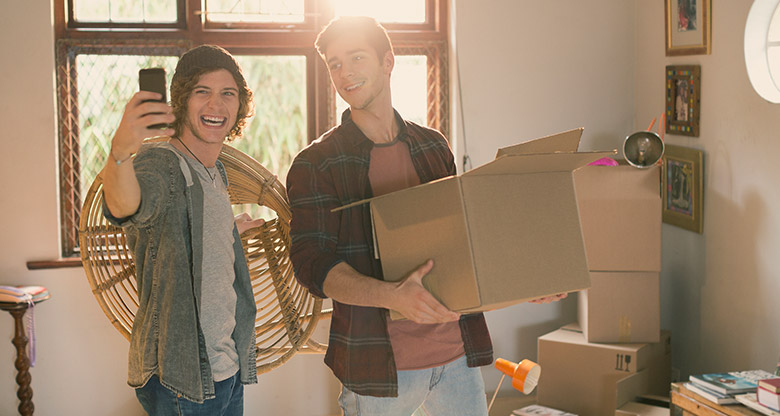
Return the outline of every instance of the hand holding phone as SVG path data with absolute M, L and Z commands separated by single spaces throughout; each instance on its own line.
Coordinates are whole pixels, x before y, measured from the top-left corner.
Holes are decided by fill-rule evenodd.
M 160 93 L 163 97 L 159 100 L 147 100 L 143 102 L 152 101 L 167 102 L 166 85 L 166 73 L 164 68 L 145 68 L 140 70 L 139 71 L 139 89 L 143 91 L 148 91 Z M 146 127 L 150 129 L 161 129 L 168 128 L 169 124 L 155 124 Z M 149 113 L 152 114 L 163 114 L 161 113 Z

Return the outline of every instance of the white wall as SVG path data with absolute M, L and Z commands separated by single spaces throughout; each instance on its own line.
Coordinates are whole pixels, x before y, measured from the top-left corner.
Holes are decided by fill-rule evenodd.
M 506 0 L 485 2 L 457 0 L 456 38 L 461 78 L 467 151 L 476 167 L 492 159 L 497 148 L 578 127 L 584 127 L 582 150 L 610 150 L 619 146 L 632 127 L 634 47 L 634 1 L 594 0 L 584 2 L 553 0 Z M 458 141 L 459 153 L 463 151 L 462 133 Z
M 776 156 L 780 151 L 780 105 L 767 103 L 752 90 L 745 68 L 743 46 L 745 23 L 752 1 L 713 1 L 712 55 L 669 57 L 664 56 L 663 2 L 638 1 L 635 21 L 644 28 L 636 34 L 635 127 L 644 129 L 651 118 L 660 115 L 664 106 L 664 70 L 666 65 L 702 65 L 700 137 L 666 135 L 667 143 L 704 150 L 704 229 L 701 235 L 669 225 L 663 225 L 662 326 L 672 329 L 673 361 L 683 376 L 695 372 L 735 370 L 753 368 L 773 369 L 780 353 L 780 305 L 776 297 L 780 290 L 777 261 L 780 250 L 780 197 L 777 184 L 780 171 Z

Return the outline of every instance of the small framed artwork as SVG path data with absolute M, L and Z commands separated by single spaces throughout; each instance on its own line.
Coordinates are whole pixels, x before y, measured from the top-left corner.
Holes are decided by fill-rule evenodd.
M 703 174 L 703 154 L 700 150 L 666 144 L 662 164 L 662 221 L 698 233 L 702 233 L 702 218 L 703 208 L 702 204 Z
M 665 0 L 666 56 L 695 55 L 710 54 L 711 48 L 711 0 Z
M 666 100 L 665 105 L 666 121 L 666 133 L 698 137 L 699 131 L 701 69 L 699 65 L 671 65 L 666 67 Z

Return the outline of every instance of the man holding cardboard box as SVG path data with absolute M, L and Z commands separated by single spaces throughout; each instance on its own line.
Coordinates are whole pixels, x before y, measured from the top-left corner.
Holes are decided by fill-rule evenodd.
M 374 256 L 368 206 L 357 206 L 334 213 L 330 210 L 352 202 L 455 174 L 454 157 L 445 138 L 438 132 L 404 120 L 391 106 L 390 75 L 394 65 L 394 56 L 387 32 L 374 19 L 362 17 L 344 17 L 331 22 L 318 37 L 316 45 L 328 68 L 334 87 L 350 106 L 342 117 L 342 124 L 326 133 L 297 156 L 289 172 L 287 185 L 292 211 L 291 231 L 292 243 L 291 256 L 297 279 L 316 296 L 333 298 L 334 307 L 326 363 L 344 385 L 339 402 L 346 416 L 356 414 L 359 405 L 361 415 L 409 415 L 421 406 L 431 415 L 459 414 L 487 415 L 483 381 L 478 366 L 492 364 L 492 345 L 483 314 L 460 315 L 447 309 L 422 286 L 421 279 L 435 266 L 431 260 L 414 270 L 402 282 L 384 282 L 379 261 Z M 409 319 L 394 321 L 388 319 L 387 309 L 396 310 Z
M 390 75 L 394 65 L 392 46 L 385 29 L 373 19 L 364 17 L 342 17 L 330 23 L 318 36 L 316 47 L 328 67 L 333 85 L 350 107 L 343 115 L 341 125 L 326 133 L 297 156 L 288 174 L 287 187 L 292 212 L 291 231 L 292 242 L 291 257 L 297 279 L 316 296 L 333 298 L 334 305 L 326 363 L 344 385 L 339 402 L 345 415 L 368 415 L 408 415 L 421 408 L 431 415 L 487 415 L 483 381 L 478 367 L 492 363 L 492 345 L 484 317 L 481 313 L 461 315 L 446 308 L 422 286 L 422 279 L 435 266 L 431 259 L 413 270 L 400 282 L 385 282 L 380 261 L 375 258 L 369 205 L 357 205 L 336 212 L 332 210 L 353 202 L 403 189 L 455 174 L 454 157 L 445 138 L 437 131 L 403 120 L 391 105 Z M 388 319 L 388 309 L 398 311 L 409 320 Z M 561 295 L 538 300 L 546 303 L 566 296 Z

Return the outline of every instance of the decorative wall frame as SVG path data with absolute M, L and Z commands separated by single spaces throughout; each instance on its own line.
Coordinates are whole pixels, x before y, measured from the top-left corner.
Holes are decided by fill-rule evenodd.
M 697 233 L 702 233 L 703 195 L 703 151 L 694 149 L 666 144 L 662 164 L 662 221 Z
M 666 67 L 666 100 L 665 104 L 666 124 L 666 133 L 698 137 L 699 133 L 701 69 L 699 65 L 671 65 Z
M 711 54 L 711 0 L 665 0 L 666 56 Z

